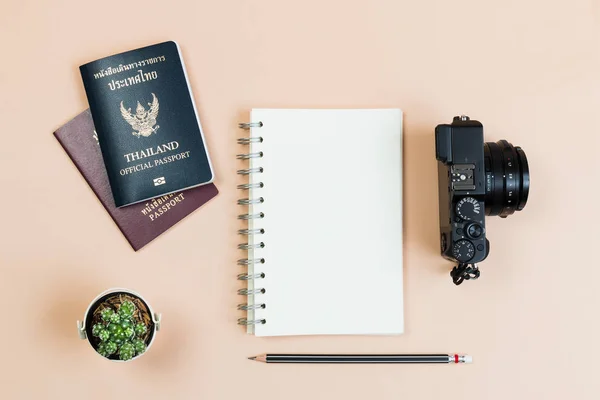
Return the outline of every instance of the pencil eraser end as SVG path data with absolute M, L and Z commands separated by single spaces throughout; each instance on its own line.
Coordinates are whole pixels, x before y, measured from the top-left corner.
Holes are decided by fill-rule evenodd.
M 464 363 L 472 363 L 473 361 L 472 356 L 468 355 L 465 355 L 464 358 Z

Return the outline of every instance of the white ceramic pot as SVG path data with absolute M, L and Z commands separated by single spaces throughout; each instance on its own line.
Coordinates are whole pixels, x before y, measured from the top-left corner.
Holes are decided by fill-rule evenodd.
M 152 326 L 149 327 L 150 335 L 146 350 L 144 353 L 135 356 L 131 359 L 126 361 L 131 361 L 137 359 L 148 351 L 154 341 L 156 334 L 160 329 L 161 323 L 161 314 L 154 313 L 149 303 L 139 294 L 131 290 L 123 288 L 113 288 L 105 291 L 100 294 L 93 300 L 91 302 L 86 310 L 83 321 L 77 321 L 78 334 L 81 339 L 87 339 L 91 347 L 97 352 L 90 340 L 93 320 L 93 314 L 99 304 L 106 300 L 108 298 L 121 293 L 138 298 L 146 307 L 152 321 Z M 121 362 L 127 362 L 119 359 L 109 359 L 110 361 Z

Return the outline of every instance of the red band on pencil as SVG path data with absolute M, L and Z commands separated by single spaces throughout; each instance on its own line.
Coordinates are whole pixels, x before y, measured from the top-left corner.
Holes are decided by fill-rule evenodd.
M 459 363 L 459 358 L 458 354 L 456 354 L 454 355 L 455 363 Z

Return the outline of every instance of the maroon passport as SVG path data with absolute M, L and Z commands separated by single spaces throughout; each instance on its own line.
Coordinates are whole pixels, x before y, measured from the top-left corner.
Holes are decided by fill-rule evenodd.
M 135 204 L 118 209 L 115 205 L 90 111 L 86 110 L 53 133 L 69 156 L 135 251 L 141 248 L 218 194 L 216 186 L 212 183 L 184 191 L 161 196 L 147 202 Z

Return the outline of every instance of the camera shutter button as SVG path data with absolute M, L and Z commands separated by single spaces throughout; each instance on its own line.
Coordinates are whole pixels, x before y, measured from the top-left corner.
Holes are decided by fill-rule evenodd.
M 484 228 L 480 225 L 477 223 L 470 223 L 465 229 L 466 236 L 472 239 L 478 239 L 482 237 L 484 233 Z

